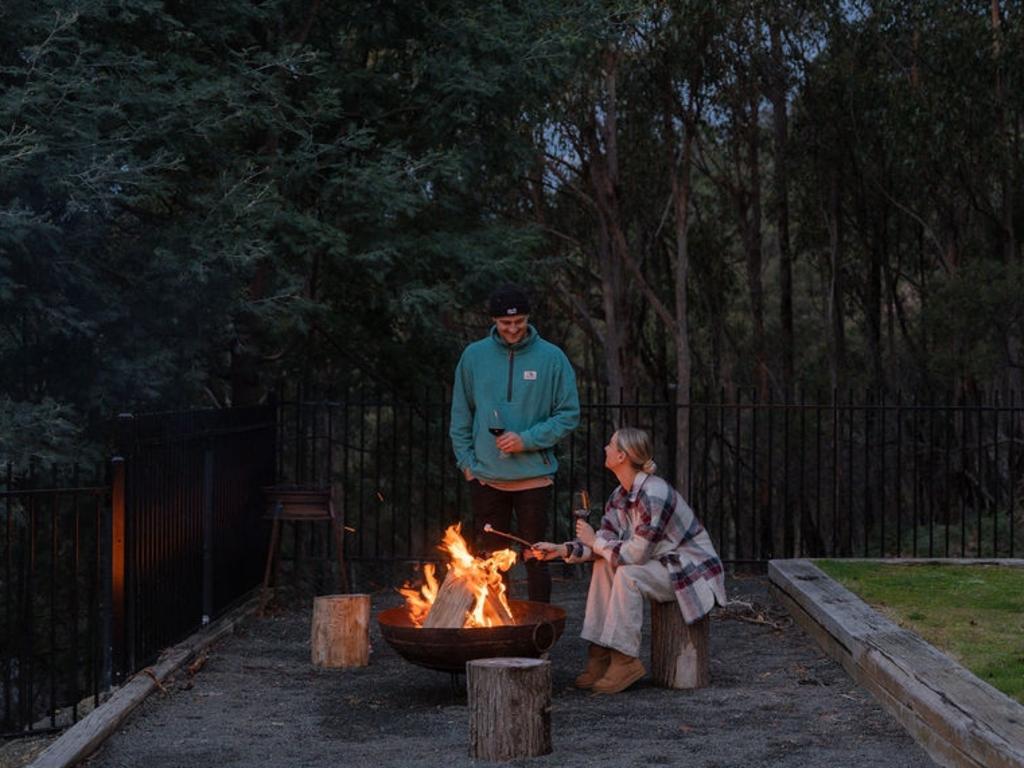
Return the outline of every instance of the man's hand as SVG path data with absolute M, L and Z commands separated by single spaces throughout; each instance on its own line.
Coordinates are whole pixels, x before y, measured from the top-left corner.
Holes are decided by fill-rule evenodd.
M 471 471 L 468 467 L 464 467 L 463 472 L 464 476 L 467 481 L 473 481 L 474 477 Z
M 595 530 L 585 520 L 579 519 L 576 522 L 576 536 L 579 541 L 592 549 L 596 538 Z
M 496 445 L 499 450 L 509 454 L 514 453 L 521 452 L 525 449 L 521 438 L 517 433 L 506 431 L 496 439 Z

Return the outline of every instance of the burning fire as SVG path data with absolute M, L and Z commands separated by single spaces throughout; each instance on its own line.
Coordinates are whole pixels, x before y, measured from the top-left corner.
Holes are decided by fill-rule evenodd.
M 439 549 L 449 555 L 446 580 L 456 580 L 473 593 L 473 607 L 467 611 L 463 627 L 491 627 L 506 623 L 495 603 L 502 607 L 506 616 L 511 614 L 501 573 L 512 567 L 516 560 L 515 552 L 508 549 L 496 551 L 487 559 L 476 558 L 469 550 L 466 542 L 461 535 L 461 524 L 456 524 L 447 528 Z M 398 590 L 405 598 L 412 620 L 417 626 L 421 626 L 432 608 L 441 588 L 437 580 L 433 564 L 428 563 L 423 566 L 424 582 L 419 588 L 407 584 Z

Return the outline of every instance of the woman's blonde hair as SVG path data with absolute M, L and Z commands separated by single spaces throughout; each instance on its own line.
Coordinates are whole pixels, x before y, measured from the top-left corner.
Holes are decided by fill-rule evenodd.
M 652 475 L 656 470 L 657 466 L 652 457 L 653 450 L 650 437 L 646 431 L 631 427 L 620 427 L 615 434 L 616 442 L 620 450 L 624 452 L 634 468 Z

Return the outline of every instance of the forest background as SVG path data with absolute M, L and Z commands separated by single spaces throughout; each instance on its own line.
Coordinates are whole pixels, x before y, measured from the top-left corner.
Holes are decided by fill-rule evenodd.
M 671 403 L 753 388 L 761 399 L 830 398 L 833 389 L 958 394 L 1020 386 L 1024 304 L 1022 145 L 1024 38 L 1020 2 L 722 0 L 549 2 L 245 0 L 0 0 L 0 463 L 98 457 L 102 426 L 116 412 L 261 403 L 282 378 L 327 394 L 369 383 L 405 397 L 448 384 L 461 348 L 486 330 L 485 297 L 499 282 L 516 279 L 531 289 L 540 333 L 567 349 L 583 388 L 646 392 Z

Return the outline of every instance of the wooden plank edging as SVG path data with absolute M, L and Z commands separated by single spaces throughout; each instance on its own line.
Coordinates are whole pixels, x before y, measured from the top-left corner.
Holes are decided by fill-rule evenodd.
M 98 748 L 154 690 L 161 686 L 166 678 L 203 650 L 233 631 L 238 624 L 261 607 L 260 595 L 255 595 L 223 617 L 195 633 L 184 641 L 164 651 L 155 665 L 138 672 L 112 694 L 109 699 L 72 726 L 41 752 L 26 768 L 67 768 L 83 760 Z
M 992 566 L 1016 568 L 1024 568 L 1024 559 L 1020 558 L 956 558 L 921 557 L 917 558 L 886 558 L 882 560 L 875 558 L 842 558 L 843 563 L 871 563 L 889 565 L 932 565 L 955 566 Z
M 984 682 L 913 633 L 902 628 L 866 605 L 862 600 L 823 573 L 808 560 L 774 560 L 769 563 L 769 577 L 782 603 L 828 654 L 841 663 L 854 680 L 872 694 L 940 765 L 973 768 L 1020 768 L 1024 763 L 1024 706 Z

